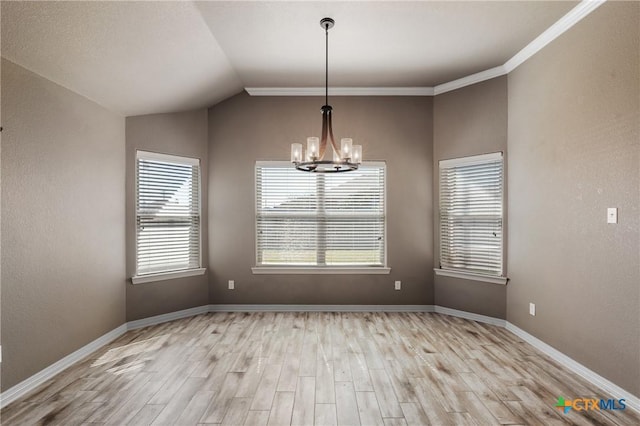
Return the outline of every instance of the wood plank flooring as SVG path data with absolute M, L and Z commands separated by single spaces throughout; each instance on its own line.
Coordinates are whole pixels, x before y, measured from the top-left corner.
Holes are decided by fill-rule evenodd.
M 578 397 L 607 398 L 604 392 L 566 370 L 503 328 L 433 313 L 212 313 L 131 331 L 1 411 L 1 424 L 120 425 L 174 424 L 179 425 L 213 424 L 230 425 L 481 425 L 552 425 L 559 424 L 640 425 L 640 417 L 630 409 L 622 411 L 570 411 L 566 415 L 554 407 L 559 396 L 569 399 Z

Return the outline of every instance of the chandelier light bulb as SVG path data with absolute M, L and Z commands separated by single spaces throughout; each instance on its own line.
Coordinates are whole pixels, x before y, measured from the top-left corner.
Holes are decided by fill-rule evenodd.
M 317 137 L 308 137 L 307 140 L 307 156 L 313 161 L 317 160 L 319 157 L 319 138 Z
M 353 142 L 351 138 L 342 138 L 341 141 L 341 155 L 343 159 L 348 160 L 352 158 L 352 142 Z
M 362 146 L 360 145 L 353 145 L 352 150 L 352 162 L 356 163 L 357 164 L 361 164 L 362 162 Z
M 332 150 L 333 152 L 333 161 L 336 162 L 341 162 L 342 160 L 340 153 L 334 150 Z
M 302 161 L 303 157 L 303 153 L 302 144 L 300 143 L 292 143 L 291 148 L 291 162 L 294 163 L 298 163 Z

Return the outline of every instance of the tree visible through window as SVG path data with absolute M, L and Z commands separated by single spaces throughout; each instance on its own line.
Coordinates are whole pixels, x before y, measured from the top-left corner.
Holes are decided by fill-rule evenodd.
M 440 161 L 440 268 L 497 276 L 502 276 L 503 252 L 503 215 L 503 166 L 502 153 L 488 154 Z
M 138 151 L 136 161 L 136 276 L 200 268 L 200 173 L 199 160 L 195 159 Z
M 289 163 L 269 162 L 257 162 L 256 167 L 256 242 L 258 266 L 385 266 L 385 167 L 383 163 L 364 163 L 358 170 L 344 173 L 326 174 L 307 173 L 296 170 Z

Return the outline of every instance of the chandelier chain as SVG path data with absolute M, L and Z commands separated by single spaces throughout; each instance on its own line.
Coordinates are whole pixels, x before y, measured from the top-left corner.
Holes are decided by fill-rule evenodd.
M 327 22 L 325 25 L 325 105 L 328 105 L 328 31 L 329 25 Z

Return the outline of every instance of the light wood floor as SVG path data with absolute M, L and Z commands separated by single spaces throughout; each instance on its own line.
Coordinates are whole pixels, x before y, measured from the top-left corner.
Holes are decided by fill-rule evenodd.
M 570 424 L 638 425 L 640 418 L 632 410 L 560 413 L 554 406 L 558 397 L 608 397 L 600 390 L 561 367 L 503 328 L 438 314 L 398 313 L 216 313 L 180 320 L 130 332 L 48 382 L 26 397 L 2 409 L 2 424 L 128 424 L 325 425 Z

